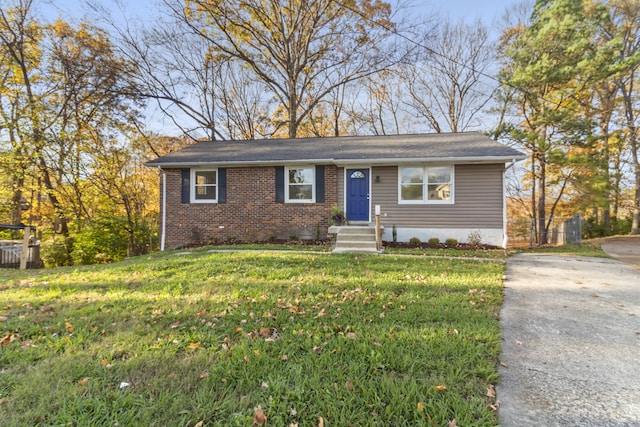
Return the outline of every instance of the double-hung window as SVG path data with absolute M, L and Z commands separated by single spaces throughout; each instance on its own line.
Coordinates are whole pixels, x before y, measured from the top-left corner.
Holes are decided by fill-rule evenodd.
M 299 166 L 294 167 L 285 167 L 285 200 L 289 203 L 311 203 L 315 202 L 315 168 L 311 166 Z
M 191 169 L 191 203 L 217 203 L 218 199 L 218 171 L 215 169 Z
M 434 167 L 410 166 L 408 167 L 399 167 L 399 203 L 404 204 L 453 204 L 454 174 L 453 166 L 440 166 Z

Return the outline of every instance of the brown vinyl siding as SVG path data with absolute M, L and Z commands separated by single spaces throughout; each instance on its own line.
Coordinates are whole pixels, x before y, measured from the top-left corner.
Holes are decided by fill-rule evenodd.
M 411 228 L 501 228 L 503 224 L 503 195 L 502 172 L 504 168 L 504 164 L 491 164 L 487 165 L 456 165 L 454 172 L 454 204 L 398 204 L 398 166 L 372 167 L 372 210 L 376 204 L 381 206 L 382 224 L 386 227 L 393 226 Z M 380 182 L 375 182 L 375 176 L 380 176 Z

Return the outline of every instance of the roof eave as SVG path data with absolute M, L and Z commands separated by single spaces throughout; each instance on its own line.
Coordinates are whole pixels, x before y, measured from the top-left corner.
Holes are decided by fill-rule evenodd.
M 326 164 L 333 164 L 336 162 L 332 159 L 300 159 L 298 160 L 277 160 L 239 161 L 180 161 L 158 162 L 153 161 L 147 162 L 144 165 L 148 167 L 174 168 L 193 167 L 216 166 L 242 167 L 245 166 L 274 166 L 287 164 L 288 165 Z
M 338 166 L 374 165 L 376 166 L 402 164 L 428 163 L 433 164 L 480 164 L 503 163 L 513 162 L 525 159 L 525 155 L 517 155 L 515 156 L 487 156 L 465 157 L 433 157 L 411 158 L 384 158 L 374 159 L 370 158 L 352 159 L 307 159 L 289 160 L 285 159 L 264 161 L 266 160 L 250 161 L 199 161 L 195 162 L 191 161 L 147 162 L 145 166 L 150 167 L 173 168 L 214 166 L 228 167 L 261 166 L 296 165 L 319 164 L 334 164 Z
M 371 159 L 341 159 L 334 162 L 337 166 L 375 165 L 376 166 L 388 165 L 426 163 L 435 164 L 486 164 L 503 163 L 522 160 L 527 156 L 519 155 L 517 156 L 488 156 L 466 157 L 434 157 L 412 158 L 393 158 Z

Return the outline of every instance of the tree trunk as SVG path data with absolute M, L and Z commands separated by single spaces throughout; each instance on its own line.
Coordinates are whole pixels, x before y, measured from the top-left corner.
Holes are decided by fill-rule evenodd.
M 548 228 L 545 223 L 546 209 L 546 205 L 545 201 L 546 195 L 546 159 L 544 153 L 540 153 L 538 157 L 540 165 L 539 174 L 538 210 L 538 221 L 539 243 L 540 245 L 544 245 L 548 243 L 547 238 L 547 230 Z
M 536 156 L 534 151 L 531 156 L 531 175 L 532 173 L 531 182 L 532 184 L 531 201 L 532 229 L 531 232 L 533 239 L 535 243 L 539 243 L 538 236 L 537 216 L 536 199 L 536 176 L 535 172 Z
M 62 206 L 55 193 L 55 189 L 50 176 L 49 169 L 43 158 L 40 158 L 38 165 L 42 176 L 47 195 L 50 201 L 56 216 L 56 232 L 58 223 L 60 227 L 59 233 L 67 237 L 69 236 L 68 222 Z
M 630 140 L 632 155 L 632 159 L 634 167 L 635 179 L 634 203 L 632 227 L 631 232 L 632 235 L 638 235 L 640 218 L 640 160 L 638 157 L 638 150 L 635 126 L 631 126 L 629 130 L 630 132 Z
M 634 167 L 635 183 L 633 209 L 633 219 L 631 231 L 631 235 L 638 235 L 640 219 L 640 160 L 638 157 L 636 118 L 636 113 L 634 107 L 634 101 L 633 97 L 634 91 L 634 81 L 635 73 L 633 70 L 629 76 L 628 87 L 624 82 L 619 85 L 622 92 L 625 110 L 625 115 L 630 148 L 632 153 L 632 162 Z
M 293 79 L 289 79 L 289 90 L 288 99 L 289 103 L 288 108 L 289 117 L 288 118 L 288 128 L 289 138 L 296 138 L 297 136 L 298 118 L 297 114 L 298 107 L 296 87 L 296 83 Z
M 11 201 L 11 210 L 10 214 L 11 218 L 11 222 L 13 225 L 17 225 L 21 223 L 22 218 L 22 214 L 21 203 L 23 192 L 22 194 L 22 189 L 24 186 L 24 180 L 19 178 L 15 179 L 13 195 Z

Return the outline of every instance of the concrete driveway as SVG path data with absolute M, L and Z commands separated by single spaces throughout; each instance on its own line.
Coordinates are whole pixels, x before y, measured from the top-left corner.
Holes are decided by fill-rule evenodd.
M 591 241 L 589 241 L 600 245 L 603 250 L 608 254 L 628 264 L 632 265 L 635 269 L 640 269 L 640 236 L 618 236 Z
M 640 426 L 640 270 L 618 260 L 534 254 L 520 254 L 510 258 L 507 264 L 507 279 L 505 283 L 505 300 L 501 313 L 503 344 L 500 362 L 501 383 L 497 386 L 497 398 L 500 404 L 498 415 L 502 426 Z M 640 238 L 629 245 L 613 246 L 613 251 L 632 258 L 635 251 L 640 255 Z

